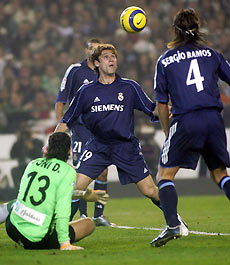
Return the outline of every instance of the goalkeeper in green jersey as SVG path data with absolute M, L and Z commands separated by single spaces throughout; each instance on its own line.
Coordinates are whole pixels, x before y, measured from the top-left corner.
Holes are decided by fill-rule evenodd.
M 94 221 L 90 218 L 86 218 L 75 221 L 69 223 L 71 208 L 72 195 L 76 198 L 82 198 L 89 201 L 99 201 L 105 204 L 109 196 L 103 191 L 92 191 L 94 190 L 80 191 L 74 190 L 76 179 L 76 173 L 74 169 L 66 163 L 70 153 L 71 140 L 67 134 L 58 132 L 53 134 L 49 137 L 48 149 L 43 158 L 39 158 L 34 160 L 29 163 L 22 177 L 17 198 L 6 220 L 6 231 L 10 238 L 21 245 L 26 249 L 47 249 L 60 248 L 60 250 L 82 250 L 83 248 L 70 244 L 78 241 L 92 233 L 94 229 Z

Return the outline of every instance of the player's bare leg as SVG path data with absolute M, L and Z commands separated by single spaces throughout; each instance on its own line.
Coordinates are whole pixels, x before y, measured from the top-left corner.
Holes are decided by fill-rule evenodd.
M 219 184 L 219 183 L 223 177 L 227 176 L 228 175 L 227 172 L 226 168 L 218 168 L 212 171 L 210 171 L 211 176 L 215 182 L 215 183 Z
M 92 219 L 90 218 L 84 218 L 86 219 L 82 219 L 75 221 L 70 222 L 69 225 L 73 228 L 75 236 L 73 242 L 71 242 L 68 240 L 64 242 L 62 242 L 60 246 L 60 250 L 85 250 L 82 247 L 73 245 L 71 243 L 76 242 L 91 234 L 94 230 L 94 223 Z
M 89 217 L 85 218 L 70 222 L 69 225 L 71 225 L 73 228 L 75 232 L 75 242 L 76 242 L 91 234 L 94 231 L 95 227 L 94 221 L 90 218 Z
M 85 190 L 88 186 L 93 180 L 87 176 L 83 174 L 79 173 L 77 173 L 77 178 L 76 182 L 75 189 L 81 190 Z M 79 208 L 80 199 L 76 200 L 72 200 L 71 211 L 70 222 L 74 217 L 74 216 Z
M 230 176 L 229 176 L 225 167 L 221 167 L 223 168 L 218 168 L 212 171 L 210 171 L 210 173 L 213 179 L 218 185 L 225 193 L 228 199 L 230 200 Z
M 82 190 L 84 191 L 93 180 L 94 179 L 92 179 L 86 175 L 85 175 L 81 173 L 77 173 L 77 178 L 75 186 L 76 191 L 77 190 Z
M 148 175 L 147 177 L 140 181 L 136 184 L 141 193 L 151 199 L 156 200 L 154 201 L 159 201 L 158 188 L 155 184 L 153 180 L 151 175 Z

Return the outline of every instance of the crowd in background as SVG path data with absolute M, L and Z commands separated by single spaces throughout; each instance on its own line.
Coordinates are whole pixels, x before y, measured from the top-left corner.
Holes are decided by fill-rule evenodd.
M 99 38 L 104 42 L 113 43 L 119 51 L 118 63 L 119 63 L 118 73 L 125 77 L 138 81 L 149 96 L 154 100 L 153 82 L 154 70 L 157 59 L 166 49 L 167 42 L 172 38 L 170 31 L 173 17 L 180 8 L 191 7 L 197 10 L 202 18 L 202 31 L 207 33 L 212 47 L 221 52 L 230 62 L 230 0 L 188 0 L 146 0 L 130 1 L 118 0 L 114 1 L 104 0 L 58 0 L 54 1 L 44 0 L 0 0 L 0 129 L 1 133 L 13 133 L 24 122 L 30 120 L 37 121 L 49 118 L 54 110 L 55 98 L 62 78 L 69 64 L 80 62 L 85 58 L 84 51 L 84 42 L 93 37 Z M 140 34 L 128 34 L 120 27 L 119 18 L 122 11 L 127 7 L 133 5 L 139 6 L 146 11 L 148 20 L 147 27 Z M 220 85 L 223 102 L 226 106 L 227 120 L 230 120 L 230 88 L 221 81 Z M 141 116 L 138 116 L 139 123 L 147 122 Z

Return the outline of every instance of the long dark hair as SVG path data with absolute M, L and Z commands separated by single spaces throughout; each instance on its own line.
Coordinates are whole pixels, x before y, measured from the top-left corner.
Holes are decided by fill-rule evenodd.
M 187 9 L 180 9 L 174 18 L 173 29 L 174 27 L 174 39 L 168 43 L 167 47 L 171 49 L 174 48 L 185 45 L 188 42 L 193 42 L 194 46 L 200 47 L 207 43 L 204 39 L 205 34 L 201 32 L 200 31 L 200 18 L 198 14 L 196 13 L 194 9 L 191 8 Z
M 51 135 L 50 136 L 48 142 L 48 151 L 45 155 L 45 156 L 47 159 L 56 158 L 66 162 L 68 160 L 70 147 L 71 145 L 71 140 L 68 134 L 67 134 L 63 132 L 56 132 Z

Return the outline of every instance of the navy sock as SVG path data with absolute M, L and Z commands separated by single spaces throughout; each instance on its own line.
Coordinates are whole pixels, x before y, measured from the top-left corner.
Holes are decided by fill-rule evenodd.
M 72 200 L 71 207 L 71 211 L 70 220 L 71 222 L 73 218 L 77 211 L 79 207 L 79 200 L 75 201 L 76 200 Z
M 84 215 L 88 216 L 87 213 L 87 202 L 85 200 L 81 199 L 79 203 L 79 207 L 80 215 L 84 214 Z
M 166 221 L 167 225 L 171 226 L 169 227 L 174 227 L 180 224 L 180 223 L 177 217 L 177 206 L 178 198 L 175 187 L 173 182 L 169 180 L 161 180 L 158 184 L 160 201 L 164 214 Z
M 225 193 L 228 199 L 230 200 L 230 177 L 228 176 L 224 176 L 219 183 L 220 184 L 218 184 L 221 189 L 224 190 Z
M 100 203 L 96 202 L 95 204 L 94 217 L 96 218 L 102 215 L 103 215 L 104 207 L 104 205 Z M 94 186 L 94 190 L 103 190 L 107 191 L 107 182 L 103 182 L 96 179 L 95 182 Z
M 161 207 L 160 199 L 159 201 L 152 199 L 151 199 L 154 204 L 162 210 L 162 205 Z

